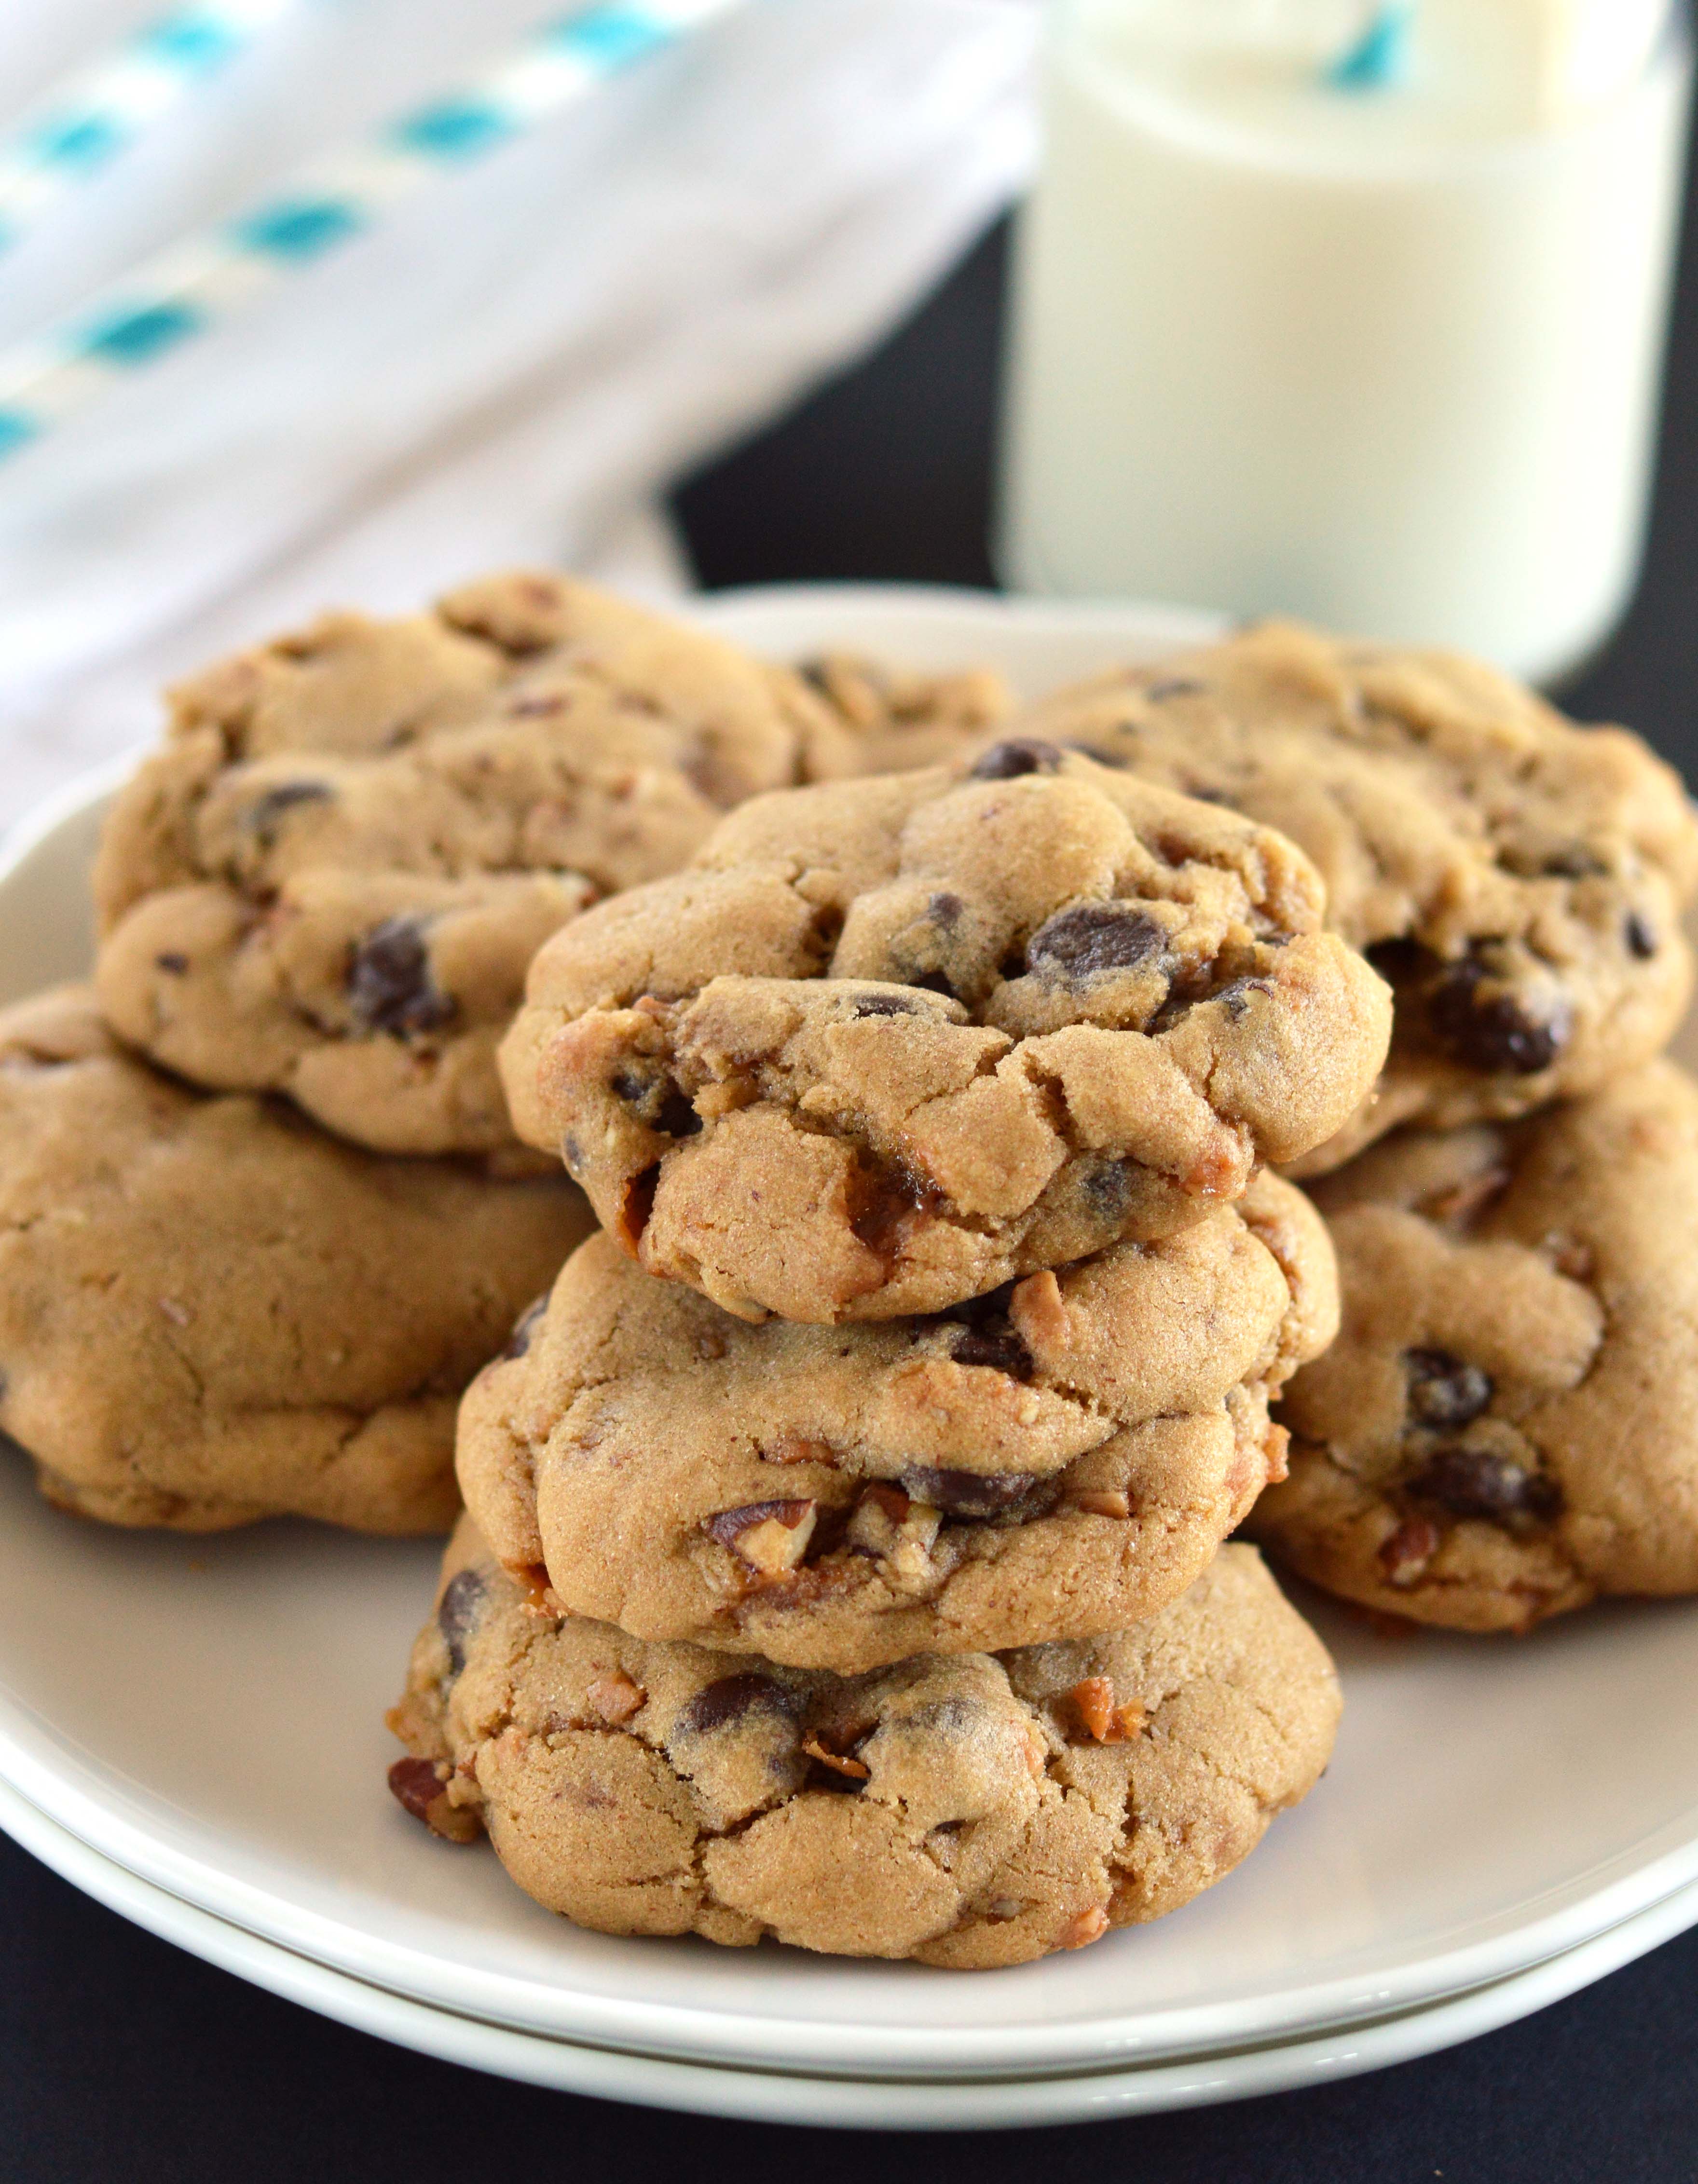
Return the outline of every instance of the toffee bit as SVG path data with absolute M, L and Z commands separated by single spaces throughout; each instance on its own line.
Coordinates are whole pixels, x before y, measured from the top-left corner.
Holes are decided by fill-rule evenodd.
M 621 1669 L 610 1674 L 600 1676 L 588 1685 L 586 1696 L 590 1706 L 601 1719 L 614 1726 L 620 1726 L 631 1719 L 646 1703 L 647 1691 Z
M 832 1752 L 816 1734 L 804 1738 L 800 1747 L 804 1754 L 832 1772 L 849 1780 L 860 1781 L 870 1780 L 871 1769 L 866 1763 L 851 1755 Z
M 1100 1939 L 1111 1928 L 1107 1909 L 1100 1905 L 1093 1905 L 1077 1914 L 1064 1925 L 1057 1937 L 1056 1946 L 1059 1949 L 1071 1951 L 1086 1947 Z
M 1067 1694 L 1083 1729 L 1094 1742 L 1108 1745 L 1128 1741 L 1141 1734 L 1147 1724 L 1147 1710 L 1137 1701 L 1116 1706 L 1111 1680 L 1101 1676 L 1084 1679 Z

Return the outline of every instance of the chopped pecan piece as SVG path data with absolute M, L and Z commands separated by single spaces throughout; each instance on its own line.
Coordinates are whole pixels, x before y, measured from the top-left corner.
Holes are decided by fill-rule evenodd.
M 802 1563 L 815 1529 L 819 1505 L 811 1499 L 771 1500 L 721 1512 L 703 1520 L 704 1529 L 761 1578 L 773 1581 L 793 1572 Z
M 899 1526 L 905 1521 L 913 1505 L 910 1496 L 899 1486 L 883 1481 L 875 1481 L 866 1487 L 861 1496 L 862 1505 L 871 1504 L 883 1514 L 893 1525 Z
M 631 1719 L 646 1702 L 647 1692 L 622 1670 L 615 1669 L 610 1674 L 599 1676 L 588 1685 L 587 1692 L 587 1703 L 610 1725 L 619 1726 Z
M 1388 1582 L 1395 1585 L 1407 1585 L 1415 1583 L 1441 1542 L 1438 1527 L 1424 1518 L 1409 1518 L 1399 1524 L 1380 1545 L 1377 1557 Z
M 399 1803 L 440 1838 L 458 1843 L 467 1843 L 476 1840 L 481 1827 L 475 1813 L 468 1808 L 451 1803 L 447 1791 L 447 1763 L 409 1757 L 398 1761 L 387 1771 L 388 1787 Z

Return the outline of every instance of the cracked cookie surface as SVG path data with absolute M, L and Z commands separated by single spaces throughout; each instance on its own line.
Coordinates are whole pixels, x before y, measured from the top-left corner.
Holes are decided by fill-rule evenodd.
M 1296 1188 L 1264 1174 L 1243 1201 L 1157 1244 L 1116 1245 L 1095 1260 L 1038 1274 L 947 1315 L 835 1329 L 733 1318 L 683 1285 L 652 1281 L 602 1234 L 590 1240 L 565 1268 L 547 1306 L 467 1390 L 456 1457 L 465 1503 L 504 1563 L 562 1607 L 636 1633 L 811 1666 L 856 1670 L 922 1651 L 982 1651 L 1123 1626 L 1157 1610 L 1192 1581 L 1272 1475 L 1282 1474 L 1283 1435 L 1268 1426 L 1267 1403 L 1301 1361 L 1319 1354 L 1336 1324 L 1335 1272 L 1321 1221 Z
M 206 1531 L 287 1512 L 382 1533 L 446 1529 L 456 1505 L 452 1466 L 455 1402 L 467 1380 L 505 1339 L 514 1315 L 592 1225 L 581 1195 L 554 1180 L 497 1183 L 461 1166 L 380 1158 L 325 1136 L 281 1104 L 194 1093 L 116 1048 L 85 991 L 70 988 L 0 1011 L 0 1429 L 34 1458 L 41 1488 L 53 1502 L 117 1524 Z
M 1400 1122 L 1443 1127 L 1524 1113 L 1553 1098 L 1586 1091 L 1656 1053 L 1679 1020 L 1691 979 L 1679 915 L 1698 889 L 1698 833 L 1680 780 L 1636 737 L 1618 728 L 1578 727 L 1523 686 L 1467 657 L 1334 640 L 1302 626 L 1271 622 L 1152 666 L 1105 676 L 1042 701 L 1021 722 L 1029 733 L 1088 749 L 1149 779 L 1227 804 L 1289 835 L 1317 865 L 1327 885 L 1329 925 L 1371 956 L 1397 994 L 1391 1061 L 1372 1102 L 1306 1165 L 1317 1173 Z
M 543 948 L 500 1061 L 516 1127 L 530 1145 L 560 1150 L 604 1221 L 649 1272 L 694 1285 L 732 1312 L 827 1323 L 936 1310 L 1116 1241 L 1170 1234 L 1244 1192 L 1259 1160 L 1292 1161 L 1341 1125 L 1376 1078 L 1389 1034 L 1390 994 L 1359 956 L 1321 928 L 1322 894 L 1312 866 L 1278 833 L 1039 742 L 997 744 L 966 773 L 938 769 L 760 797 L 725 820 L 687 871 L 596 906 Z
M 1340 1705 L 1336 1677 L 1325 1651 L 1249 1547 L 1228 1546 L 1183 1597 L 1135 1630 L 1004 1653 L 920 1658 L 855 1679 L 724 1658 L 684 1644 L 648 1644 L 593 1620 L 537 1614 L 466 1521 L 449 1546 L 435 1616 L 415 1644 L 408 1691 L 389 1721 L 412 1755 L 390 1771 L 396 1797 L 444 1836 L 465 1841 L 485 1828 L 509 1875 L 537 1902 L 585 1926 L 615 1934 L 700 1934 L 721 1944 L 749 1945 L 766 1936 L 814 1950 L 974 1970 L 1026 1962 L 1178 1908 L 1252 1852 L 1274 1816 L 1306 1796 L 1329 1758 Z
M 1658 1061 L 1585 1098 L 1511 1125 L 1473 1124 L 1449 1133 L 1400 1132 L 1315 1188 L 1339 1253 L 1344 1326 L 1333 1348 L 1292 1381 L 1280 1412 L 1292 1433 L 1289 1480 L 1270 1490 L 1247 1529 L 1306 1577 L 1346 1596 L 1417 1619 L 1476 1631 L 1520 1629 L 1603 1594 L 1676 1594 L 1698 1590 L 1698 1085 L 1673 1063 Z
M 97 867 L 102 1005 L 121 1035 L 192 1081 L 214 1089 L 281 1091 L 340 1134 L 390 1152 L 487 1151 L 513 1142 L 493 1059 L 537 947 L 593 898 L 682 866 L 726 810 L 752 794 L 848 765 L 855 735 L 797 679 L 707 635 L 561 577 L 515 574 L 465 587 L 427 614 L 383 623 L 343 613 L 209 669 L 175 690 L 167 741 L 116 799 Z

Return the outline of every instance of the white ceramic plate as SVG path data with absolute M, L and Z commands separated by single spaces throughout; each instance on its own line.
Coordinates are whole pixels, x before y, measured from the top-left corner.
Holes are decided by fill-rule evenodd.
M 1323 2084 L 1435 2052 L 1512 2023 L 1619 1968 L 1698 1920 L 1698 1886 L 1558 1958 L 1503 1981 L 1388 2020 L 1259 2049 L 1071 2077 L 893 2084 L 713 2067 L 589 2048 L 502 2028 L 387 1992 L 287 1951 L 185 1903 L 102 1857 L 0 1785 L 0 1827 L 83 1892 L 156 1935 L 252 1983 L 343 2024 L 443 2060 L 559 2090 L 745 2120 L 873 2129 L 987 2129 L 1092 2120 L 1206 2104 Z
M 17 1463 L 0 1472 L 0 1774 L 88 1846 L 188 1903 L 364 1981 L 494 2022 L 570 2040 L 749 2068 L 905 2077 L 1061 2074 L 1267 2042 L 1406 2010 L 1520 1974 L 1665 1901 L 1698 1876 L 1698 1602 L 1610 1607 L 1566 1620 L 1522 1642 L 1389 1639 L 1318 1610 L 1344 1671 L 1349 1705 L 1337 1758 L 1322 1786 L 1242 1870 L 1183 1913 L 1075 1954 L 982 1980 L 778 1951 L 722 1952 L 693 1942 L 634 1943 L 578 1931 L 544 1914 L 509 1884 L 489 1854 L 438 1845 L 389 1802 L 380 1786 L 391 1747 L 380 1724 L 431 1586 L 431 1551 L 280 1524 L 205 1541 L 122 1535 L 70 1520 L 39 1505 Z M 721 599 L 706 611 L 716 626 L 779 654 L 847 644 L 921 665 L 987 656 L 1031 688 L 1193 629 L 1123 611 L 841 588 Z M 0 997 L 75 968 L 86 945 L 86 877 L 95 792 L 68 800 L 0 878 Z

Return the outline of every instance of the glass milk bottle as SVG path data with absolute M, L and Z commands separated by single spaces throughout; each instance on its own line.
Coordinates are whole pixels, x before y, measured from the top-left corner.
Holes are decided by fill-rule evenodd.
M 1046 163 L 1019 233 L 999 553 L 1009 583 L 1043 593 L 1133 595 L 1247 613 L 1286 610 L 1356 633 L 1465 647 L 1539 681 L 1568 672 L 1602 642 L 1630 595 L 1640 551 L 1683 155 L 1690 61 L 1684 15 L 1662 0 L 1413 0 L 1376 8 L 1353 0 L 1057 0 L 1048 58 Z

